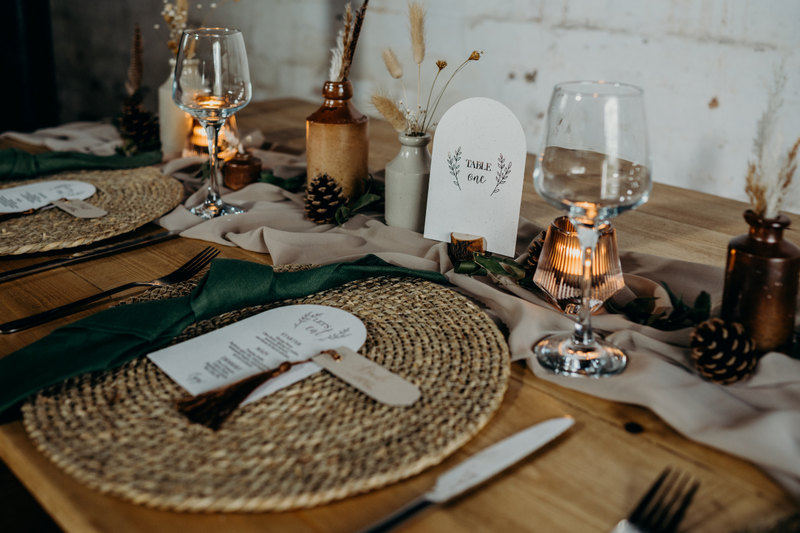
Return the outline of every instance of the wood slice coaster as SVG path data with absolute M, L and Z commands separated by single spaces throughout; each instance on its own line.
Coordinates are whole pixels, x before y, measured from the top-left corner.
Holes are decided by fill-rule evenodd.
M 23 407 L 25 428 L 37 448 L 68 474 L 97 491 L 150 507 L 187 512 L 259 512 L 311 507 L 385 486 L 437 464 L 468 441 L 487 424 L 500 405 L 510 378 L 510 357 L 505 339 L 492 321 L 471 302 L 447 288 L 413 278 L 382 278 L 360 280 L 304 298 L 235 311 L 188 327 L 174 342 L 180 342 L 277 306 L 302 304 L 330 305 L 351 312 L 365 323 L 368 335 L 361 353 L 419 386 L 423 397 L 410 407 L 392 407 L 377 402 L 332 375 L 323 371 L 236 411 L 218 432 L 191 423 L 176 411 L 174 402 L 187 394 L 145 357 L 112 371 L 89 374 L 69 380 L 33 396 Z M 195 281 L 184 285 L 151 291 L 134 301 L 175 297 L 192 291 Z
M 39 182 L 58 180 L 76 180 L 93 184 L 98 190 L 86 201 L 107 211 L 108 215 L 91 219 L 79 219 L 56 208 L 40 210 L 33 214 L 0 221 L 0 255 L 33 253 L 85 245 L 131 231 L 163 215 L 179 204 L 183 197 L 183 185 L 152 166 L 133 169 L 97 171 L 69 171 L 39 179 L 8 182 L 0 185 L 1 189 Z

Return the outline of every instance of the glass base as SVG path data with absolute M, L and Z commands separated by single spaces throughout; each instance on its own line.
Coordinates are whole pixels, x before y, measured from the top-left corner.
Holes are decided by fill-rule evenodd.
M 611 343 L 595 338 L 591 346 L 587 346 L 576 343 L 572 334 L 563 335 L 552 336 L 542 340 L 534 347 L 534 351 L 540 364 L 549 371 L 559 375 L 596 378 L 606 377 L 620 374 L 627 366 L 627 357 L 621 349 Z
M 195 207 L 190 209 L 191 213 L 205 220 L 207 220 L 225 215 L 232 215 L 244 213 L 244 209 L 228 204 L 220 199 L 214 202 L 207 201 Z

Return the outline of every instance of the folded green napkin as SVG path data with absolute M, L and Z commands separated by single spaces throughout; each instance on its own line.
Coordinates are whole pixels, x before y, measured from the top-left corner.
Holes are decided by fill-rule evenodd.
M 353 262 L 333 264 L 310 270 L 295 272 L 276 272 L 269 266 L 237 260 L 219 259 L 213 261 L 209 273 L 202 279 L 191 295 L 167 300 L 159 300 L 115 307 L 56 330 L 48 336 L 0 360 L 0 413 L 43 388 L 87 372 L 114 368 L 136 357 L 148 354 L 167 345 L 190 324 L 234 310 L 286 299 L 298 298 L 335 287 L 357 279 L 380 276 L 409 276 L 440 283 L 447 281 L 439 272 L 408 269 L 391 265 L 372 254 Z
M 49 152 L 37 154 L 32 154 L 14 148 L 0 151 L 0 180 L 9 180 L 30 178 L 45 174 L 49 174 L 61 171 L 87 169 L 93 170 L 106 169 L 125 169 L 153 165 L 158 163 L 163 159 L 160 151 L 147 152 L 132 156 L 117 155 L 103 156 L 73 152 Z

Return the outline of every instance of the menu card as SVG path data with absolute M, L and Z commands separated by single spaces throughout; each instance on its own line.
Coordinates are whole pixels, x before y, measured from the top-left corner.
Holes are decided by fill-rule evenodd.
M 40 208 L 62 198 L 70 200 L 83 200 L 93 195 L 96 190 L 95 186 L 86 182 L 66 180 L 39 182 L 0 190 L 0 213 L 17 213 Z
M 433 148 L 424 237 L 449 243 L 451 232 L 470 234 L 484 237 L 487 250 L 509 256 L 514 256 L 526 157 L 526 141 L 522 126 L 512 112 L 501 103 L 487 98 L 472 98 L 459 102 L 447 111 L 437 126 Z
M 322 351 L 343 346 L 354 351 L 360 350 L 366 339 L 366 329 L 362 321 L 346 311 L 332 307 L 316 305 L 296 305 L 276 308 L 182 343 L 151 353 L 148 357 L 172 379 L 191 394 L 196 395 L 237 382 L 252 375 L 276 368 L 283 362 L 301 361 L 317 355 Z M 320 371 L 322 367 L 313 362 L 293 366 L 288 372 L 267 381 L 248 396 L 241 405 L 245 405 L 292 384 Z

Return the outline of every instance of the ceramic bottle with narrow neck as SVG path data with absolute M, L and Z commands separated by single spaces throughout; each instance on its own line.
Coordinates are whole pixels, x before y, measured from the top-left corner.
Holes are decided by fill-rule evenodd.
M 337 82 L 327 81 L 323 88 L 324 101 L 321 107 L 306 119 L 307 178 L 309 182 L 320 174 L 329 174 L 342 189 L 343 194 L 352 200 L 363 194 L 364 186 L 369 177 L 368 164 L 369 140 L 369 119 L 355 107 L 352 101 L 353 87 L 350 81 Z

